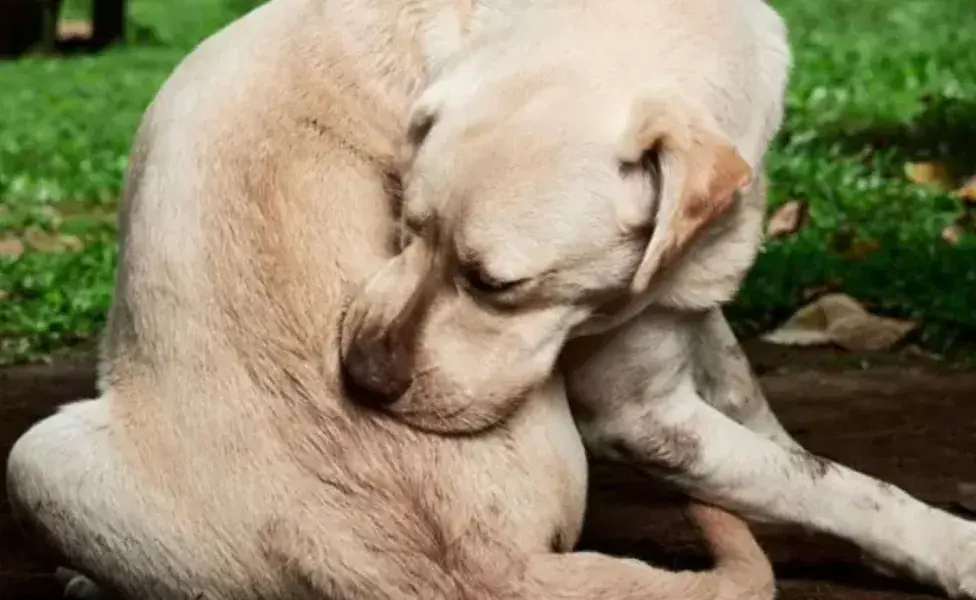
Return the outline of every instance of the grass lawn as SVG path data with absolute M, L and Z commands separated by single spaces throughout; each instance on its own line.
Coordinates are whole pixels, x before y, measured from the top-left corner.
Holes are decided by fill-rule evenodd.
M 942 191 L 907 181 L 905 163 L 933 160 L 945 165 L 956 182 L 976 171 L 976 12 L 970 0 L 772 0 L 789 22 L 795 59 L 786 124 L 769 161 L 773 206 L 796 198 L 810 203 L 810 219 L 794 237 L 769 243 L 729 313 L 744 335 L 764 330 L 793 311 L 809 290 L 826 286 L 845 291 L 880 313 L 921 320 L 921 343 L 935 352 L 956 352 L 976 337 L 976 233 L 970 232 L 953 245 L 942 240 L 940 233 L 961 211 L 961 201 Z M 19 361 L 73 348 L 89 348 L 101 329 L 110 298 L 116 255 L 114 205 L 122 184 L 130 140 L 143 110 L 171 69 L 198 40 L 257 3 L 253 0 L 131 0 L 132 35 L 140 42 L 88 58 L 28 59 L 0 64 L 0 363 Z M 74 18 L 84 14 L 84 0 L 69 1 L 64 15 Z

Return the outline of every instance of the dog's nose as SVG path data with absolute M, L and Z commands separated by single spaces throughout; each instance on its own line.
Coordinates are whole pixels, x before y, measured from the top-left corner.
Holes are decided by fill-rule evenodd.
M 405 393 L 410 384 L 410 378 L 407 374 L 408 368 L 400 354 L 391 349 L 389 344 L 377 339 L 377 343 L 356 343 L 352 344 L 342 362 L 342 373 L 346 390 L 354 402 L 370 405 L 385 405 L 394 402 Z

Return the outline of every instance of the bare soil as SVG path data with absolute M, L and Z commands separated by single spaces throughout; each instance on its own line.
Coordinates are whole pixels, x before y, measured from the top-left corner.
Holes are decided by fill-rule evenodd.
M 764 388 L 786 427 L 809 449 L 896 484 L 929 503 L 962 513 L 956 484 L 976 481 L 976 372 L 952 371 L 921 355 L 876 355 L 859 357 L 830 350 L 798 351 L 751 343 L 746 349 L 761 376 Z M 756 526 L 755 531 L 776 565 L 781 599 L 794 600 L 837 598 L 862 600 L 939 598 L 939 594 L 908 582 L 877 577 L 859 564 L 857 549 L 835 540 L 786 527 Z M 94 363 L 90 358 L 0 369 L 0 458 L 5 458 L 14 440 L 32 423 L 49 413 L 60 403 L 94 395 Z M 636 557 L 673 567 L 702 567 L 709 562 L 696 537 L 675 508 L 643 509 L 627 535 L 610 540 L 593 521 L 584 533 L 583 546 Z M 0 600 L 59 598 L 61 593 L 52 576 L 59 558 L 21 536 L 11 521 L 5 497 L 0 496 Z M 640 503 L 639 491 L 599 475 L 594 480 L 594 495 L 611 494 Z

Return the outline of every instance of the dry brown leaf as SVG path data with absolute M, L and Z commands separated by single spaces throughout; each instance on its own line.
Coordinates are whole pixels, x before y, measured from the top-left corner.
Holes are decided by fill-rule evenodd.
M 773 344 L 807 346 L 833 343 L 851 351 L 881 350 L 892 347 L 917 326 L 915 322 L 871 315 L 857 300 L 843 294 L 828 294 L 800 309 L 781 326 L 763 336 L 763 340 Z
M 24 249 L 24 245 L 22 241 L 16 238 L 0 238 L 0 255 L 10 257 L 16 257 L 23 253 Z
M 832 341 L 839 346 L 850 351 L 872 351 L 885 350 L 894 346 L 909 333 L 917 328 L 918 324 L 912 321 L 896 319 L 867 314 L 845 317 L 830 324 L 828 330 Z
M 950 224 L 943 228 L 941 232 L 941 237 L 943 240 L 951 245 L 957 245 L 961 240 L 963 235 L 963 231 L 962 227 L 956 224 Z
M 962 199 L 968 204 L 972 205 L 976 205 L 976 175 L 974 175 L 960 188 L 952 194 Z
M 846 251 L 843 255 L 847 260 L 860 260 L 875 252 L 879 251 L 882 247 L 881 243 L 876 240 L 864 239 L 858 239 L 853 241 Z
M 785 325 L 771 332 L 764 335 L 760 338 L 764 341 L 772 344 L 790 346 L 817 346 L 830 344 L 832 341 L 827 331 L 813 328 L 798 327 L 795 323 L 789 326 Z
M 906 163 L 905 168 L 905 173 L 907 178 L 914 183 L 931 187 L 943 189 L 949 189 L 951 183 L 949 174 L 945 166 L 937 162 L 919 162 L 917 163 Z
M 69 235 L 64 235 L 50 234 L 34 230 L 29 230 L 24 234 L 24 238 L 29 246 L 43 252 L 56 253 L 68 251 L 79 251 L 83 246 L 82 241 L 75 236 Z
M 71 235 L 60 235 L 61 242 L 64 248 L 73 252 L 77 252 L 83 249 L 84 245 L 81 239 L 75 236 Z
M 826 308 L 830 308 L 838 297 L 847 298 L 837 294 L 828 294 L 799 309 L 781 326 L 762 336 L 763 340 L 774 344 L 803 346 L 830 344 L 831 340 L 828 331 L 829 320 Z M 854 306 L 859 309 L 860 305 L 854 302 Z
M 775 210 L 768 220 L 766 228 L 766 236 L 772 239 L 782 238 L 790 236 L 797 232 L 803 225 L 808 214 L 809 206 L 805 201 L 793 200 L 782 205 Z

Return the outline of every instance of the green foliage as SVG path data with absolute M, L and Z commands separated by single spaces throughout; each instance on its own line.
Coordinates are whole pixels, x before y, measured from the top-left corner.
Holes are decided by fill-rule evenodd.
M 780 0 L 771 2 L 788 20 L 795 59 L 786 124 L 769 157 L 772 205 L 799 198 L 811 203 L 810 222 L 793 238 L 769 243 L 730 312 L 741 333 L 763 330 L 796 308 L 806 290 L 830 283 L 885 314 L 923 320 L 922 341 L 935 350 L 953 349 L 976 337 L 976 244 L 972 234 L 954 247 L 940 241 L 939 233 L 961 209 L 957 200 L 907 182 L 902 169 L 907 161 L 939 160 L 960 176 L 976 171 L 976 15 L 971 0 Z M 133 43 L 92 57 L 62 59 L 28 59 L 0 64 L 0 289 L 0 363 L 53 352 L 65 346 L 90 343 L 102 326 L 111 294 L 115 259 L 113 207 L 122 185 L 129 145 L 144 108 L 180 58 L 205 36 L 262 2 L 255 0 L 131 0 L 129 11 Z M 3 256 L 3 242 L 31 230 L 81 239 L 82 249 L 59 253 L 30 249 L 18 256 Z M 881 250 L 856 259 L 846 258 L 838 239 L 878 241 Z M 84 19 L 90 0 L 66 0 L 65 16 Z
M 940 240 L 940 232 L 961 210 L 960 200 L 908 182 L 903 171 L 906 161 L 935 160 L 945 164 L 958 178 L 976 171 L 976 14 L 969 0 L 930 1 L 920 0 L 846 2 L 842 0 L 814 2 L 786 0 L 772 3 L 789 22 L 794 61 L 785 126 L 768 160 L 773 207 L 794 198 L 811 202 L 810 222 L 793 238 L 769 243 L 730 311 L 740 332 L 750 334 L 765 328 L 795 310 L 806 290 L 829 284 L 861 300 L 880 313 L 922 320 L 922 340 L 928 347 L 945 352 L 976 339 L 976 237 L 971 234 L 954 247 Z M 847 258 L 836 242 L 842 237 L 879 242 L 882 249 L 859 258 Z
M 0 64 L 0 190 L 0 364 L 48 354 L 68 346 L 90 346 L 102 327 L 111 297 L 116 256 L 114 206 L 122 186 L 130 143 L 142 114 L 155 92 L 179 61 L 203 37 L 260 3 L 252 0 L 133 0 L 129 6 L 131 27 L 144 44 L 119 47 L 94 56 L 54 59 L 30 58 Z M 27 231 L 41 232 L 45 236 L 69 235 L 82 241 L 82 249 L 56 253 L 28 247 L 20 256 L 3 252 L 4 242 L 22 237 Z M 89 14 L 90 0 L 66 0 L 63 17 L 85 19 Z

